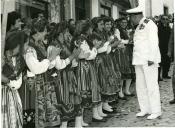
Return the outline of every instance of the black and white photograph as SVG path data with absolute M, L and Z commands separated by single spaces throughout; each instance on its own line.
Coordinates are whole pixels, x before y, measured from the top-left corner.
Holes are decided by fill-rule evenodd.
M 174 0 L 1 0 L 1 60 L 1 76 L 0 97 L 1 103 L 0 128 L 65 128 L 126 127 L 175 127 L 175 76 L 174 13 Z

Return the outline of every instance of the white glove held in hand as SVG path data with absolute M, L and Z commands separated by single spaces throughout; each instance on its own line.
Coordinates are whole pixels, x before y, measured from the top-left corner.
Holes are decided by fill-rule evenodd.
M 110 44 L 107 48 L 107 53 L 108 55 L 111 51 L 112 50 Z

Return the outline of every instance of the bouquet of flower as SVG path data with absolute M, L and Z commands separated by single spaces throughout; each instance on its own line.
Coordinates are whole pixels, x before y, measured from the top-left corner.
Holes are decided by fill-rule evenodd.
M 29 110 L 24 110 L 23 113 L 24 127 L 27 128 L 34 128 L 35 126 L 35 110 L 33 109 L 27 109 Z

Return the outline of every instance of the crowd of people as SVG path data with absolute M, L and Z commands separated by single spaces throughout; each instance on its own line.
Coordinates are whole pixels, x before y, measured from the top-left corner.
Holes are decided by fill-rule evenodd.
M 174 27 L 174 14 L 170 15 L 164 15 L 156 16 L 153 18 L 152 18 L 153 20 L 156 24 L 158 28 L 159 45 L 161 56 L 161 62 L 160 64 L 158 78 L 159 82 L 164 80 L 165 79 L 171 79 L 171 76 L 168 75 L 171 65 L 171 64 L 174 60 Z M 174 95 L 174 99 L 170 101 L 170 104 L 175 104 L 175 89 L 174 78 L 174 74 L 173 72 L 172 83 L 173 91 Z
M 69 121 L 75 119 L 75 127 L 89 126 L 84 120 L 84 110 L 88 108 L 92 109 L 92 121 L 97 122 L 105 122 L 109 115 L 116 112 L 116 104 L 119 99 L 126 100 L 135 95 L 129 90 L 135 81 L 135 72 L 134 67 L 132 64 L 133 42 L 133 36 L 136 26 L 133 26 L 126 16 L 114 21 L 111 17 L 96 17 L 90 20 L 86 20 L 76 21 L 72 19 L 58 23 L 49 23 L 42 13 L 38 14 L 38 18 L 30 20 L 26 19 L 21 19 L 20 15 L 16 12 L 12 12 L 8 14 L 6 41 L 5 40 L 4 60 L 2 72 L 2 111 L 3 127 L 6 128 L 22 128 L 24 124 L 27 127 L 34 127 L 39 128 L 55 126 L 66 127 Z M 163 71 L 162 76 L 160 75 L 159 80 L 163 78 L 169 78 L 168 73 L 171 61 L 170 57 L 172 54 L 168 52 L 168 46 L 169 36 L 172 28 L 173 18 L 162 15 L 164 16 L 154 18 L 155 23 L 159 26 L 160 44 L 160 48 L 162 59 L 161 68 Z

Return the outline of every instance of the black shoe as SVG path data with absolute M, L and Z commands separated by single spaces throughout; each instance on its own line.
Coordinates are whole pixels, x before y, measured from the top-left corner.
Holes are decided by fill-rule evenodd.
M 117 109 L 117 106 L 113 106 L 112 108 L 113 110 Z
M 127 98 L 125 97 L 119 97 L 121 96 L 117 97 L 122 100 L 127 100 Z
M 113 114 L 119 113 L 120 112 L 116 109 L 118 108 L 114 109 L 113 110 Z
M 169 76 L 166 76 L 162 78 L 166 79 L 171 79 L 171 77 Z
M 108 118 L 112 118 L 114 116 L 112 114 L 108 114 L 106 117 L 102 117 L 106 119 Z
M 103 109 L 103 113 L 108 114 L 113 114 L 113 110 L 112 112 L 107 111 Z
M 174 99 L 169 102 L 171 104 L 175 104 L 175 99 Z
M 163 79 L 161 78 L 159 78 L 158 81 L 163 81 Z
M 103 118 L 102 120 L 97 119 L 93 118 L 92 117 L 92 122 L 106 122 L 107 120 Z
M 131 97 L 135 96 L 135 94 L 127 94 L 125 93 L 126 96 L 130 96 Z

